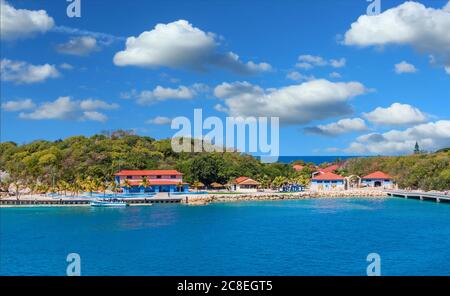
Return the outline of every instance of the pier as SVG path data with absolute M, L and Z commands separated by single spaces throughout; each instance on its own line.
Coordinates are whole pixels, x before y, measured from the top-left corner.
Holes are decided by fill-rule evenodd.
M 19 206 L 89 206 L 91 201 L 95 199 L 81 198 L 68 198 L 52 199 L 46 198 L 38 199 L 12 199 L 0 199 L 0 206 L 12 206 L 10 207 Z M 149 198 L 128 198 L 122 199 L 131 206 L 148 205 L 153 204 L 180 203 L 183 199 L 180 197 L 153 197 Z
M 411 198 L 412 199 L 425 200 L 429 200 L 437 202 L 450 202 L 450 197 L 449 195 L 433 193 L 422 192 L 406 191 L 396 190 L 398 191 L 392 190 L 387 190 L 385 191 L 388 196 L 397 197 L 401 197 L 407 199 Z

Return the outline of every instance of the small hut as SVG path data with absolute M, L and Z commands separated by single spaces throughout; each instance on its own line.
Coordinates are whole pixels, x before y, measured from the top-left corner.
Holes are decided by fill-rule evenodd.
M 214 182 L 210 184 L 210 188 L 214 190 L 221 190 L 225 189 L 225 185 L 215 182 Z
M 196 189 L 198 191 L 200 189 L 205 189 L 205 185 L 201 182 L 200 181 L 196 181 L 192 183 L 191 186 L 192 187 Z

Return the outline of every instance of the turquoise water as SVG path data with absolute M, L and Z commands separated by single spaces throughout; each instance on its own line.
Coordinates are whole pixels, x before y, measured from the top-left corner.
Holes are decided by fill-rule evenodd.
M 367 267 L 366 256 L 374 251 L 381 256 L 381 272 L 385 275 L 450 275 L 450 204 L 398 199 L 379 200 L 351 199 L 318 199 L 294 201 L 250 202 L 215 204 L 207 206 L 157 205 L 150 207 L 104 208 L 77 207 L 69 208 L 5 208 L 0 210 L 1 227 L 0 262 L 0 275 L 65 275 L 67 253 L 78 253 L 81 257 L 81 272 L 85 275 L 364 275 Z

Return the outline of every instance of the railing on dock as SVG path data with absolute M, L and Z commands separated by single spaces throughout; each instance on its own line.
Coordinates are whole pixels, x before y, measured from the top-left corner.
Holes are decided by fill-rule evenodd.
M 389 196 L 398 197 L 402 197 L 407 199 L 409 198 L 413 199 L 428 200 L 433 200 L 437 202 L 450 202 L 450 196 L 445 194 L 424 192 L 416 191 L 394 190 L 385 190 L 385 191 Z
M 62 205 L 60 206 L 81 205 L 89 205 L 93 199 L 89 199 L 63 198 L 65 199 L 37 199 L 33 200 L 29 199 L 0 199 L 0 205 L 5 206 L 44 206 L 46 205 L 51 206 L 55 206 Z M 164 198 L 152 197 L 150 198 L 123 198 L 124 201 L 131 205 L 141 205 L 159 203 L 180 203 L 183 199 L 180 197 L 170 197 Z

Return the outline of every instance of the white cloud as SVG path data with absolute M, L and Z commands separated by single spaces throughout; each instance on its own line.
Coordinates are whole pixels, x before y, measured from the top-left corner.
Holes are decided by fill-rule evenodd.
M 328 136 L 335 136 L 346 133 L 355 132 L 359 132 L 369 130 L 364 120 L 360 118 L 355 118 L 351 119 L 349 118 L 347 119 L 343 119 L 329 124 L 323 125 L 319 125 L 315 127 L 311 127 L 305 128 L 305 132 Z
M 14 82 L 18 84 L 28 84 L 42 82 L 49 78 L 55 78 L 59 76 L 59 72 L 54 65 L 47 64 L 41 65 L 34 65 L 21 61 L 14 61 L 7 59 L 1 59 L 0 65 L 1 79 L 5 81 L 9 81 Z
M 149 105 L 155 103 L 168 100 L 189 100 L 202 93 L 206 93 L 210 92 L 210 88 L 208 85 L 201 83 L 195 83 L 190 86 L 181 85 L 175 88 L 167 87 L 157 86 L 152 90 L 145 90 L 138 92 L 135 88 L 128 92 L 123 92 L 119 94 L 122 99 L 130 99 L 135 98 L 139 104 L 145 105 Z
M 305 81 L 314 80 L 315 78 L 315 77 L 311 75 L 305 75 L 296 71 L 291 71 L 286 75 L 286 79 L 287 78 L 294 81 L 298 81 L 307 80 Z
M 450 75 L 450 66 L 448 66 L 446 67 L 445 68 L 446 73 Z
M 33 109 L 35 106 L 34 102 L 30 99 L 22 99 L 24 100 L 11 101 L 7 101 L 1 104 L 2 109 L 9 112 L 15 112 L 24 110 Z
M 394 103 L 389 107 L 385 108 L 379 107 L 372 111 L 368 113 L 363 113 L 364 117 L 370 121 L 376 124 L 383 125 L 411 125 L 425 122 L 427 119 L 427 115 L 418 109 L 408 104 Z
M 219 112 L 227 113 L 228 111 L 228 109 L 222 105 L 220 104 L 216 104 L 214 107 L 215 110 Z
M 422 4 L 412 1 L 408 1 L 398 6 L 387 10 L 378 15 L 363 15 L 359 17 L 357 21 L 352 24 L 350 29 L 345 33 L 344 44 L 349 45 L 364 46 L 382 46 L 391 44 L 396 45 L 409 45 L 420 52 L 432 55 L 435 61 L 440 64 L 450 66 L 450 18 L 448 12 L 448 3 L 445 9 L 441 9 L 427 8 Z
M 206 71 L 212 67 L 218 67 L 227 69 L 240 74 L 256 74 L 262 72 L 271 70 L 271 66 L 266 63 L 257 63 L 250 61 L 245 63 L 239 59 L 238 55 L 232 52 L 223 53 L 219 49 L 219 44 L 218 39 L 215 34 L 205 32 L 198 28 L 194 27 L 186 20 L 180 20 L 166 24 L 157 24 L 153 30 L 143 32 L 137 37 L 129 37 L 126 42 L 126 49 L 116 53 L 113 60 L 117 66 L 163 67 L 178 68 L 185 68 L 194 69 L 200 71 Z
M 397 74 L 408 73 L 416 73 L 417 71 L 416 67 L 412 64 L 405 62 L 407 61 L 402 61 L 402 62 L 395 64 L 395 71 Z
M 80 119 L 84 120 L 88 120 L 102 122 L 106 122 L 108 118 L 106 115 L 97 111 L 86 111 L 84 112 L 83 113 L 83 117 Z
M 154 103 L 171 99 L 178 100 L 189 100 L 193 98 L 196 94 L 195 90 L 182 85 L 176 88 L 157 86 L 154 90 L 145 90 L 137 95 L 138 100 L 137 100 L 139 104 L 146 105 Z
M 313 68 L 313 65 L 309 63 L 304 62 L 300 62 L 296 64 L 295 67 L 305 70 L 308 70 Z
M 346 64 L 346 59 L 344 58 L 342 58 L 338 60 L 332 59 L 330 61 L 330 65 L 335 68 L 340 68 L 345 66 Z
M 63 26 L 54 26 L 56 27 L 52 28 L 52 32 L 60 33 L 69 35 L 74 36 L 84 36 L 94 38 L 97 42 L 98 45 L 103 46 L 107 46 L 115 42 L 122 42 L 126 40 L 126 38 L 120 36 L 116 36 L 111 34 L 86 30 L 81 30 L 81 29 Z
M 299 61 L 302 62 L 308 63 L 315 66 L 323 66 L 327 65 L 327 63 L 323 58 L 319 56 L 307 55 L 300 55 L 298 58 Z
M 336 72 L 333 72 L 328 75 L 332 78 L 341 78 L 342 77 L 340 73 Z
M 115 109 L 119 107 L 117 104 L 113 103 L 110 104 L 101 100 L 93 99 L 86 99 L 81 101 L 80 100 L 80 105 L 81 109 L 86 110 L 92 110 L 99 109 L 108 110 Z
M 223 83 L 215 88 L 214 93 L 217 97 L 223 99 L 229 111 L 227 112 L 232 116 L 273 116 L 280 117 L 281 122 L 295 124 L 303 124 L 315 120 L 351 114 L 352 108 L 347 102 L 353 97 L 366 93 L 367 89 L 360 82 L 336 83 L 321 79 L 305 82 L 297 85 L 293 85 L 276 89 L 264 89 L 258 86 L 245 82 Z
M 416 140 L 422 149 L 431 151 L 450 146 L 450 120 L 441 120 L 441 121 L 425 123 L 403 130 L 392 130 L 385 133 L 373 133 L 358 137 L 356 141 L 343 151 L 350 153 L 367 154 L 385 154 L 389 155 L 406 153 L 410 153 L 413 151 Z
M 298 57 L 298 61 L 299 61 L 295 66 L 302 69 L 307 70 L 320 66 L 330 66 L 334 68 L 340 68 L 345 66 L 346 64 L 346 59 L 344 58 L 327 60 L 320 56 L 316 56 L 307 54 L 308 55 L 301 55 Z
M 59 69 L 60 68 L 64 70 L 73 70 L 74 68 L 71 64 L 65 63 L 63 63 L 59 65 Z
M 154 118 L 146 121 L 147 124 L 163 125 L 167 125 L 171 123 L 172 121 L 172 119 L 168 117 L 160 116 L 158 116 Z
M 124 92 L 121 92 L 119 95 L 120 98 L 122 99 L 126 99 L 126 100 L 134 98 L 138 96 L 139 94 L 137 90 L 136 89 L 132 89 L 132 90 Z
M 97 111 L 97 109 L 113 109 L 119 106 L 115 104 L 111 104 L 98 100 L 86 99 L 88 100 L 74 100 L 70 97 L 60 97 L 52 102 L 45 102 L 38 106 L 34 111 L 26 113 L 27 112 L 20 112 L 19 117 L 24 119 L 41 120 L 48 120 L 52 119 L 65 120 L 90 120 L 103 122 L 107 120 L 106 115 Z
M 16 9 L 7 2 L 3 0 L 0 0 L 0 31 L 1 39 L 8 40 L 20 39 L 28 37 L 38 33 L 44 33 L 54 26 L 54 20 L 49 16 L 45 10 L 38 10 Z
M 56 46 L 56 50 L 60 53 L 69 55 L 82 56 L 87 56 L 93 52 L 99 50 L 99 46 L 97 44 L 97 40 L 90 36 L 83 36 L 71 38 L 68 42 L 60 44 Z

